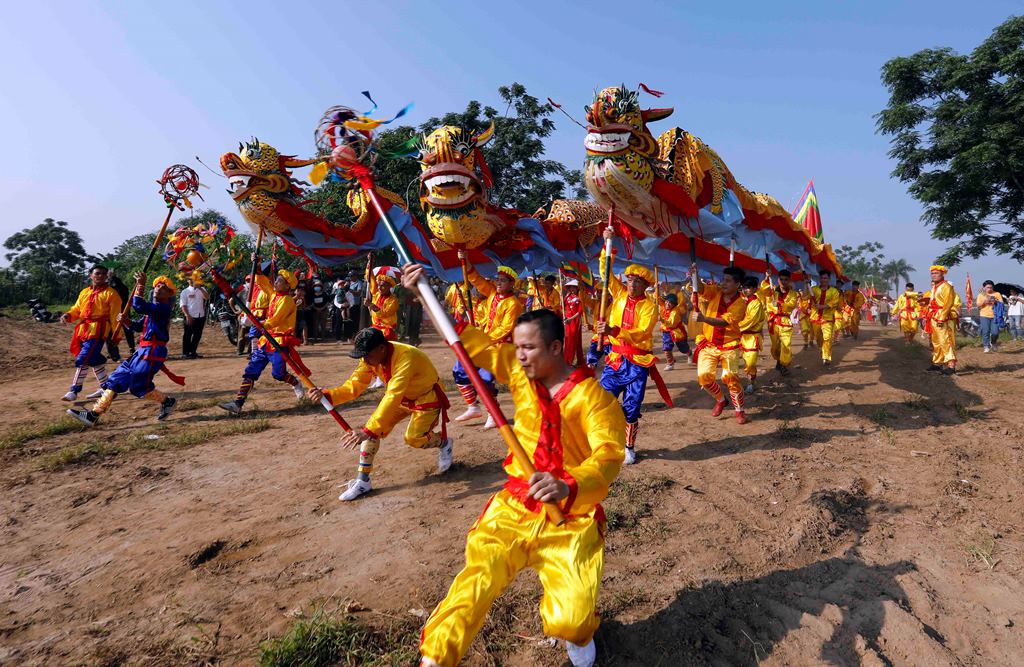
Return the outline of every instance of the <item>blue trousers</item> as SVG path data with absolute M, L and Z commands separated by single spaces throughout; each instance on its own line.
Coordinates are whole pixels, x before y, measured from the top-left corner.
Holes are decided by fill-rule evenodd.
M 993 338 L 997 336 L 999 331 L 995 323 L 995 318 L 980 317 L 980 330 L 983 347 L 990 347 Z
M 75 366 L 77 367 L 90 366 L 88 367 L 104 365 L 108 359 L 102 353 L 106 341 L 103 339 L 90 339 L 82 342 L 80 350 L 75 359 Z
M 590 344 L 586 359 L 588 366 L 596 366 L 600 359 L 610 351 L 612 345 L 606 343 L 603 350 L 598 351 L 597 342 L 592 340 Z
M 266 367 L 268 363 L 271 365 L 272 373 L 272 377 L 279 381 L 284 381 L 288 374 L 286 362 L 283 356 L 276 351 L 272 350 L 268 352 L 254 345 L 251 354 L 250 359 L 243 373 L 243 378 L 254 380 L 258 379 Z
M 636 423 L 640 416 L 641 407 L 645 395 L 649 369 L 631 362 L 623 357 L 619 370 L 615 370 L 606 364 L 603 370 L 600 382 L 601 386 L 617 398 L 622 397 L 622 405 L 627 423 Z
M 469 377 L 460 361 L 457 361 L 453 367 L 452 372 L 453 379 L 457 385 L 472 385 Z M 485 369 L 480 368 L 478 372 L 481 378 L 487 386 L 489 391 L 493 396 L 497 396 L 498 393 L 493 374 Z
M 673 341 L 672 335 L 667 332 L 662 332 L 662 351 L 670 351 L 674 348 L 680 352 L 688 355 L 690 352 L 688 341 L 685 339 L 678 341 Z
M 164 345 L 155 347 L 140 348 L 128 359 L 121 363 L 101 386 L 102 389 L 110 389 L 118 393 L 128 392 L 137 397 L 143 397 L 155 388 L 153 378 L 163 365 L 164 361 L 156 361 L 152 359 L 166 359 L 167 349 Z

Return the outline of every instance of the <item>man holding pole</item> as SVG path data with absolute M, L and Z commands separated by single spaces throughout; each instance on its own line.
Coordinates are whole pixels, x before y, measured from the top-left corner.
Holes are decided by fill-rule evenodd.
M 526 475 L 517 457 L 506 458 L 507 483 L 489 502 L 467 537 L 465 566 L 424 626 L 420 648 L 423 667 L 452 667 L 458 664 L 482 626 L 491 605 L 523 567 L 536 569 L 545 592 L 539 608 L 546 634 L 564 640 L 570 661 L 577 667 L 591 667 L 597 652 L 592 638 L 599 624 L 596 603 L 602 574 L 605 518 L 601 504 L 623 461 L 625 420 L 616 400 L 596 382 L 588 368 L 572 368 L 563 358 L 563 323 L 558 315 L 545 309 L 521 314 L 514 325 L 513 343 L 497 342 L 480 330 L 460 324 L 462 342 L 476 364 L 493 372 L 498 380 L 509 385 L 516 408 L 515 432 L 537 471 Z M 423 272 L 419 265 L 406 265 L 402 282 L 412 289 Z M 550 519 L 542 503 L 558 503 L 566 518 L 561 525 Z
M 742 298 L 746 301 L 746 309 L 744 317 L 738 325 L 741 333 L 741 347 L 745 373 L 748 379 L 748 383 L 745 389 L 747 393 L 754 393 L 757 374 L 757 362 L 763 342 L 762 335 L 763 326 L 767 318 L 767 314 L 764 302 L 758 292 L 759 283 L 755 276 L 745 276 L 742 282 L 741 291 Z
M 613 274 L 605 275 L 606 256 L 603 250 L 600 261 L 602 278 L 612 299 L 605 313 L 605 321 L 598 322 L 595 329 L 598 335 L 610 339 L 611 346 L 601 378 L 601 386 L 617 397 L 622 396 L 622 406 L 626 417 L 625 462 L 628 466 L 636 462 L 635 445 L 638 432 L 641 407 L 645 395 L 648 376 L 653 376 L 667 404 L 672 404 L 658 372 L 652 348 L 653 330 L 659 319 L 658 307 L 646 295 L 646 290 L 653 282 L 651 271 L 642 265 L 632 264 L 625 269 L 626 285 Z M 606 241 L 615 233 L 609 228 L 604 231 Z
M 822 269 L 819 273 L 818 285 L 812 287 L 808 282 L 805 288 L 810 302 L 811 314 L 811 322 L 813 329 L 813 338 L 821 348 L 823 366 L 830 366 L 832 362 L 832 350 L 834 339 L 836 312 L 841 308 L 842 300 L 840 291 L 830 285 L 832 275 L 830 271 Z
M 59 318 L 62 323 L 76 323 L 69 351 L 75 356 L 75 373 L 69 390 L 61 400 L 74 402 L 82 390 L 84 377 L 88 369 L 92 369 L 97 381 L 102 385 L 108 378 L 105 366 L 106 358 L 102 353 L 108 337 L 115 329 L 118 316 L 121 312 L 122 301 L 115 290 L 108 285 L 108 267 L 96 264 L 90 271 L 91 285 L 81 291 L 74 305 Z M 102 389 L 88 396 L 94 398 L 101 396 Z
M 783 375 L 788 375 L 792 357 L 793 311 L 799 307 L 800 294 L 793 288 L 791 272 L 786 268 L 778 272 L 778 286 L 773 285 L 768 277 L 762 282 L 761 289 L 766 304 L 768 316 L 768 329 L 771 342 L 771 355 L 776 361 L 776 369 Z
M 714 418 L 720 416 L 727 404 L 716 377 L 717 368 L 722 367 L 722 379 L 729 391 L 733 403 L 737 423 L 745 425 L 749 421 L 745 414 L 743 386 L 739 376 L 741 360 L 741 335 L 739 325 L 746 315 L 747 301 L 738 293 L 744 277 L 744 271 L 736 267 L 725 267 L 721 285 L 699 282 L 697 287 L 698 301 L 696 320 L 704 325 L 696 350 L 698 382 L 716 401 L 711 414 Z M 697 264 L 690 269 L 694 276 L 697 272 Z
M 291 293 L 298 284 L 297 278 L 289 271 L 281 269 L 278 274 L 272 287 L 268 277 L 256 274 L 257 285 L 263 296 L 267 297 L 266 312 L 267 316 L 261 327 L 286 348 L 285 353 L 291 355 L 294 362 L 299 362 L 293 348 L 298 341 L 293 336 L 296 319 L 296 305 Z M 306 395 L 296 377 L 288 372 L 283 354 L 275 348 L 264 334 L 257 340 L 253 342 L 250 360 L 243 373 L 243 378 L 234 400 L 219 405 L 222 409 L 235 414 L 240 413 L 245 402 L 255 383 L 269 363 L 272 368 L 272 377 L 291 386 L 297 398 L 301 399 Z
M 467 265 L 466 276 L 484 298 L 482 302 L 482 316 L 476 320 L 482 331 L 487 334 L 495 345 L 511 341 L 512 333 L 516 319 L 523 311 L 523 304 L 515 295 L 514 290 L 518 276 L 514 270 L 506 266 L 499 266 L 493 282 L 480 275 L 471 265 Z M 472 420 L 484 415 L 479 405 L 477 391 L 473 386 L 461 362 L 457 362 L 453 368 L 453 378 L 467 406 L 467 410 L 453 420 L 459 422 Z M 497 388 L 490 372 L 481 368 L 481 376 L 493 397 L 497 395 Z M 495 428 L 496 424 L 492 416 L 488 415 L 484 430 Z
M 349 356 L 361 361 L 344 384 L 330 389 L 312 388 L 307 393 L 312 402 L 320 402 L 325 395 L 334 407 L 359 397 L 370 385 L 374 378 L 382 380 L 385 386 L 384 395 L 363 429 L 351 431 L 343 437 L 342 446 L 347 449 L 359 449 L 360 453 L 356 478 L 350 481 L 345 492 L 339 496 L 339 500 L 350 501 L 373 490 L 370 478 L 375 457 L 381 442 L 401 420 L 410 417 L 404 440 L 409 446 L 419 449 L 438 449 L 438 472 L 446 472 L 452 464 L 453 443 L 446 430 L 448 401 L 440 384 L 438 373 L 425 353 L 413 346 L 387 340 L 378 328 L 367 328 L 358 333 Z M 440 432 L 433 431 L 440 421 Z

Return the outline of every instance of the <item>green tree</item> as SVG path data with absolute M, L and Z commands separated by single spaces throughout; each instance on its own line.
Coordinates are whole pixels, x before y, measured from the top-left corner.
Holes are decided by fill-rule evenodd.
M 940 259 L 953 265 L 965 256 L 978 257 L 992 250 L 1024 262 L 1024 46 L 1024 16 L 1010 17 L 969 55 L 962 55 L 949 48 L 927 49 L 888 61 L 882 68 L 882 81 L 890 93 L 889 105 L 876 116 L 878 133 L 891 136 L 890 156 L 898 162 L 892 174 L 908 185 L 909 193 L 925 205 L 923 220 L 932 227 L 932 237 L 955 242 Z
M 910 282 L 910 274 L 916 270 L 904 259 L 900 258 L 886 263 L 882 268 L 882 272 L 886 279 L 892 278 L 892 287 L 895 292 L 899 292 L 899 281 L 902 277 L 904 283 Z M 888 289 L 887 282 L 884 288 Z
M 28 298 L 39 298 L 49 303 L 68 301 L 85 283 L 85 270 L 90 262 L 96 260 L 85 251 L 80 234 L 68 228 L 68 222 L 47 218 L 40 224 L 11 235 L 3 244 L 8 251 L 4 256 L 11 264 L 4 272 L 4 284 L 9 293 L 4 295 L 3 300 L 5 304 L 21 302 Z

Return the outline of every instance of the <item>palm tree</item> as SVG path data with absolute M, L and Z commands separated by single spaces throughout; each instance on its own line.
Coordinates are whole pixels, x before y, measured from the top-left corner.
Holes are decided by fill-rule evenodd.
M 910 274 L 916 270 L 904 259 L 900 258 L 887 262 L 882 268 L 882 274 L 887 280 L 890 276 L 894 282 L 894 293 L 898 293 L 898 282 L 899 278 L 903 278 L 905 283 L 910 281 Z

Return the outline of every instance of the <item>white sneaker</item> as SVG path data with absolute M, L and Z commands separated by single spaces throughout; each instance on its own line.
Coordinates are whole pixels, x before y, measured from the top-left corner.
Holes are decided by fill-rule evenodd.
M 483 430 L 488 430 L 496 428 L 497 424 L 493 417 L 489 413 L 487 419 L 483 426 Z
M 483 417 L 483 412 L 478 404 L 473 405 L 468 407 L 464 413 L 453 419 L 456 422 L 462 422 Z
M 755 389 L 754 385 L 750 382 L 745 388 L 745 392 L 749 394 L 750 394 L 754 393 Z
M 349 481 L 347 490 L 339 496 L 339 500 L 344 501 L 351 501 L 371 491 L 373 486 L 369 480 L 362 480 L 357 478 Z
M 666 364 L 663 368 L 664 371 L 669 371 L 674 370 L 674 364 Z
M 451 467 L 453 460 L 453 438 L 446 438 L 439 449 L 438 456 L 438 473 L 444 473 Z
M 588 644 L 582 647 L 568 641 L 565 642 L 567 654 L 570 661 L 574 667 L 592 667 L 596 659 L 596 646 L 593 638 Z
M 99 389 L 89 394 L 86 398 L 89 399 L 96 399 L 102 396 L 103 394 L 103 389 Z
M 73 402 L 77 400 L 78 394 L 72 391 L 68 391 L 62 398 L 61 400 L 68 402 Z
M 293 386 L 293 391 L 296 397 L 299 401 L 306 397 L 306 393 L 302 384 L 301 383 Z
M 624 464 L 629 465 L 635 464 L 637 459 L 636 457 L 635 448 L 626 446 L 625 453 Z
M 381 388 L 385 387 L 385 383 L 378 377 L 375 377 L 373 381 L 369 386 L 368 389 L 374 389 Z
M 992 350 L 988 347 L 986 347 L 983 349 L 983 353 L 990 353 L 991 351 Z

